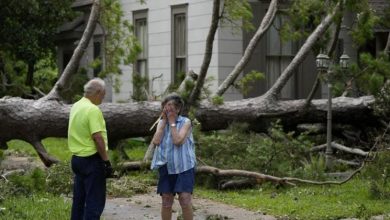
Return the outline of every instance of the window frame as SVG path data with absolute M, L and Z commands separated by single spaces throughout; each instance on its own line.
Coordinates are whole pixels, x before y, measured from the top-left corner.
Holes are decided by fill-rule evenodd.
M 273 22 L 269 28 L 266 33 L 266 42 L 265 59 L 266 79 L 267 90 L 272 87 L 276 80 L 284 71 L 283 66 L 284 59 L 290 59 L 290 63 L 295 56 L 298 51 L 299 43 L 291 40 L 287 42 L 282 42 L 280 34 L 277 28 L 281 28 L 285 19 L 281 13 L 277 13 Z M 294 99 L 297 94 L 297 74 L 294 74 L 289 80 L 286 85 L 281 92 L 280 97 L 282 99 Z M 269 71 L 271 63 L 270 59 L 278 59 L 278 67 L 280 71 L 279 75 L 277 76 Z M 271 40 L 275 40 L 276 37 L 279 40 L 278 45 L 279 49 L 276 54 L 274 50 L 270 52 L 271 46 Z M 286 48 L 282 46 L 287 44 L 291 44 L 290 49 L 287 54 L 285 50 Z M 272 27 L 276 30 L 278 36 L 271 36 Z M 280 27 L 275 28 L 275 25 L 279 25 Z M 279 22 L 279 24 L 275 24 L 275 22 Z
M 133 74 L 141 74 L 142 77 L 146 77 L 149 78 L 149 61 L 149 35 L 148 14 L 148 10 L 146 9 L 142 9 L 144 10 L 133 11 L 133 22 L 134 34 L 137 38 L 139 43 L 140 43 L 142 48 L 142 52 L 138 55 L 134 64 L 133 65 Z M 145 37 L 144 41 L 140 41 L 139 36 L 138 32 L 137 34 L 138 29 L 138 25 L 137 25 L 139 21 L 144 22 L 145 28 L 145 32 L 147 33 L 144 33 Z M 140 73 L 140 65 L 138 65 L 142 62 L 144 62 L 144 73 Z M 150 91 L 150 87 L 148 82 L 145 88 L 149 93 Z M 143 42 L 144 44 L 141 43 Z
M 179 82 L 178 81 L 177 74 L 178 70 L 177 65 L 178 67 L 178 59 L 184 60 L 184 72 L 185 74 L 188 70 L 188 4 L 180 4 L 182 5 L 177 5 L 171 6 L 171 61 L 171 82 L 174 83 L 181 83 Z M 184 52 L 185 54 L 180 56 L 176 54 L 177 47 L 178 46 L 174 43 L 177 42 L 176 37 L 176 25 L 175 27 L 176 17 L 180 15 L 184 15 L 185 20 L 184 23 L 185 27 L 184 28 L 184 47 L 185 51 Z

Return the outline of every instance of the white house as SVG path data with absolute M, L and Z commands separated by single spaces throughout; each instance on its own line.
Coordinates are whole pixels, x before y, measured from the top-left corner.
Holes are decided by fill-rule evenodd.
M 146 4 L 141 4 L 139 0 L 120 0 L 125 14 L 124 18 L 133 23 L 135 32 L 143 48 L 143 52 L 138 57 L 134 65 L 122 65 L 121 85 L 118 93 L 113 90 L 109 84 L 110 91 L 107 95 L 106 101 L 119 102 L 131 101 L 133 87 L 132 74 L 140 74 L 149 78 L 148 93 L 159 96 L 167 89 L 168 85 L 176 80 L 175 73 L 190 71 L 199 72 L 203 59 L 207 35 L 211 21 L 213 0 L 146 0 Z M 288 42 L 283 44 L 277 31 L 284 19 L 281 15 L 277 15 L 271 27 L 259 43 L 243 74 L 255 70 L 265 73 L 266 79 L 254 83 L 254 90 L 245 96 L 231 87 L 224 95 L 224 100 L 234 100 L 261 95 L 272 85 L 297 52 L 303 42 L 297 43 Z M 207 74 L 214 79 L 211 83 L 209 89 L 215 91 L 240 59 L 253 33 L 249 33 L 234 27 L 229 23 L 224 23 L 217 30 L 213 47 L 213 55 Z M 88 13 L 92 0 L 77 0 L 73 5 L 75 9 L 85 11 L 84 15 L 61 27 L 58 54 L 58 62 L 60 71 L 62 71 L 78 39 L 80 38 L 88 17 Z M 296 73 L 282 91 L 281 97 L 286 99 L 305 98 L 308 94 L 315 79 L 317 71 L 315 65 L 315 54 L 310 54 L 299 67 Z M 104 57 L 101 44 L 103 31 L 98 26 L 83 59 L 82 65 L 86 65 L 97 57 Z M 342 28 L 337 53 L 347 52 L 353 60 L 357 60 L 357 50 L 353 48 L 351 39 L 346 30 Z M 269 6 L 269 0 L 254 0 L 250 3 L 253 9 L 255 28 L 259 25 Z M 343 24 L 350 24 L 352 16 L 346 16 Z M 89 69 L 88 72 L 91 77 L 97 70 Z M 325 96 L 324 92 L 319 91 L 315 97 Z M 376 40 L 377 44 L 383 44 L 381 40 Z M 377 46 L 376 51 L 383 46 Z

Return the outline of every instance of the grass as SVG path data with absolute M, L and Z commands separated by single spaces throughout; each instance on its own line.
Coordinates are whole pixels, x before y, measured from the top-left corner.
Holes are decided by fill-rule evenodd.
M 206 198 L 210 199 L 279 217 L 284 217 L 288 216 L 288 219 L 306 219 L 310 220 L 325 219 L 336 219 L 354 217 L 361 219 L 367 219 L 371 216 L 383 214 L 385 213 L 390 214 L 390 200 L 379 200 L 371 199 L 369 194 L 369 184 L 367 180 L 358 177 L 345 184 L 338 186 L 316 186 L 308 185 L 290 188 L 282 188 L 276 189 L 273 185 L 265 184 L 254 189 L 230 191 L 219 191 L 199 186 L 195 187 L 195 196 Z M 8 198 L 0 203 L 0 219 L 44 219 L 44 217 L 50 216 L 54 219 L 68 219 L 70 211 L 70 201 L 64 201 L 63 197 L 39 193 L 28 198 L 16 197 Z M 149 186 L 156 184 L 156 172 L 132 172 L 121 178 L 123 180 L 116 183 L 109 182 L 109 186 L 113 184 L 117 185 L 109 187 L 109 192 L 113 195 L 117 196 L 129 194 L 145 192 Z M 43 142 L 48 152 L 52 155 L 63 161 L 70 160 L 71 154 L 67 147 L 66 139 L 60 138 L 47 138 Z M 125 142 L 125 151 L 133 161 L 142 159 L 147 148 L 144 141 L 136 139 L 130 139 Z M 19 152 L 30 155 L 37 156 L 33 147 L 24 141 L 14 140 L 7 143 L 12 151 Z M 122 186 L 126 186 L 128 190 L 124 192 Z
M 64 138 L 47 138 L 42 141 L 42 142 L 45 147 L 45 148 L 49 154 L 54 156 L 58 159 L 62 161 L 70 160 L 71 156 L 71 154 L 68 148 L 66 139 Z M 31 156 L 38 157 L 38 156 L 33 146 L 26 142 L 21 140 L 12 140 L 8 142 L 7 143 L 11 151 L 21 152 L 24 154 L 30 155 Z
M 52 219 L 69 219 L 70 215 L 71 203 L 65 198 L 44 193 L 38 194 L 33 194 L 29 197 L 14 197 L 8 198 L 0 204 L 0 219 L 27 219 L 31 220 Z
M 67 138 L 45 138 L 42 142 L 46 149 L 49 154 L 55 157 L 61 161 L 69 161 L 72 155 L 68 148 L 67 142 Z M 143 141 L 138 139 L 128 139 L 125 143 L 125 151 L 131 160 L 142 160 L 147 149 L 147 147 Z M 26 142 L 21 140 L 12 140 L 7 143 L 10 150 L 16 152 L 26 154 L 38 158 L 38 156 L 33 146 Z
M 148 147 L 143 139 L 127 139 L 125 143 L 125 151 L 129 158 L 134 161 L 141 160 L 143 159 L 146 151 Z
M 389 213 L 390 201 L 386 200 L 376 200 L 370 198 L 368 189 L 370 184 L 362 179 L 358 178 L 340 186 L 304 186 L 291 188 L 279 189 L 269 186 L 260 187 L 256 189 L 252 189 L 233 191 L 219 191 L 207 189 L 201 187 L 196 190 L 195 195 L 233 205 L 279 217 L 288 216 L 289 219 L 337 219 L 351 217 L 356 217 L 360 219 L 365 219 L 371 216 Z

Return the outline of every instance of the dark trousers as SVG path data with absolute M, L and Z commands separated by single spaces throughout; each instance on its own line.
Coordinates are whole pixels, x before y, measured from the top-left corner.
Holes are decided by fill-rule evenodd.
M 102 160 L 98 154 L 93 155 L 88 157 L 83 157 L 73 156 L 71 161 L 72 169 L 75 175 L 74 179 L 73 200 L 71 218 L 71 220 L 99 220 L 102 213 L 105 205 L 106 195 L 106 180 L 104 174 L 104 166 Z

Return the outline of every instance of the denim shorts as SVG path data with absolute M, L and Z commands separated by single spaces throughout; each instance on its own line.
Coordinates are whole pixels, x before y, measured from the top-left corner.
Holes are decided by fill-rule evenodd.
M 188 170 L 178 174 L 168 174 L 167 165 L 164 165 L 158 169 L 159 171 L 159 179 L 158 183 L 157 192 L 159 194 L 168 193 L 172 193 L 172 194 L 184 192 L 191 193 L 193 192 L 194 185 L 195 179 L 195 173 L 194 168 L 192 168 Z

